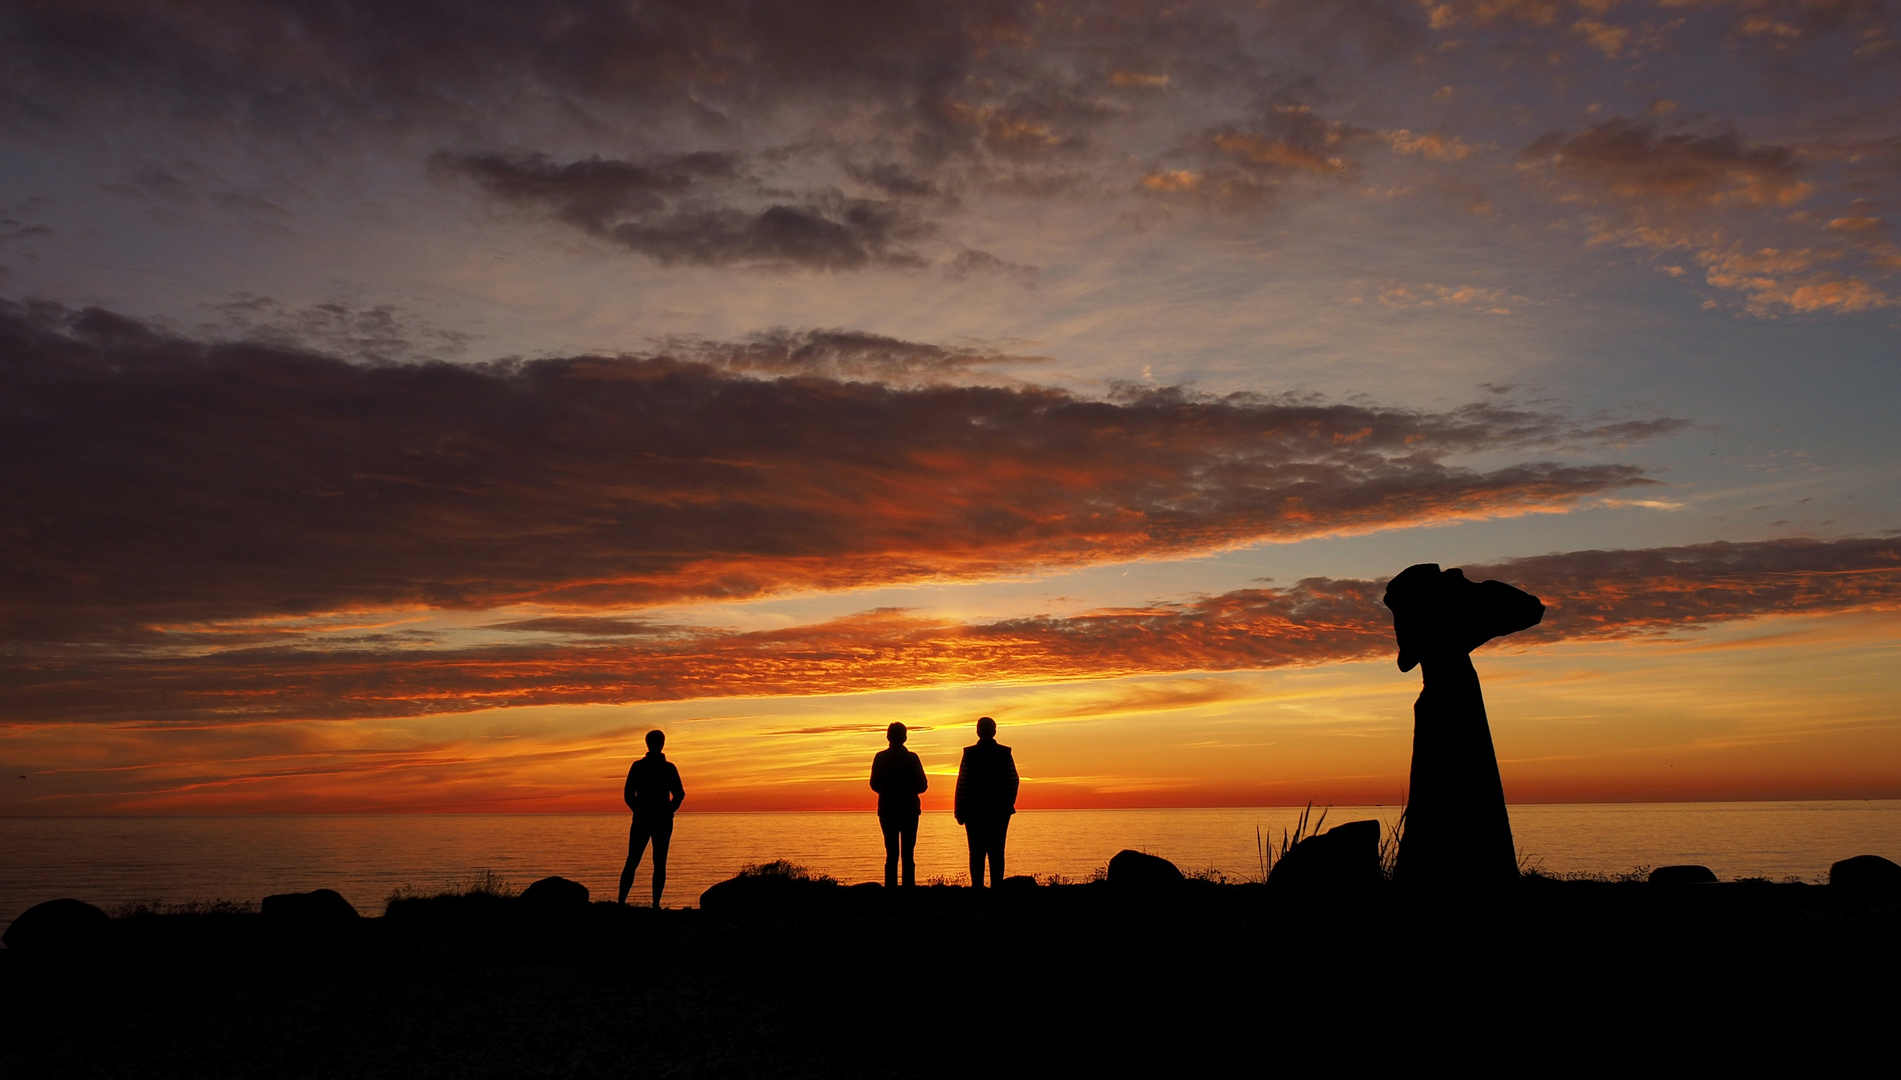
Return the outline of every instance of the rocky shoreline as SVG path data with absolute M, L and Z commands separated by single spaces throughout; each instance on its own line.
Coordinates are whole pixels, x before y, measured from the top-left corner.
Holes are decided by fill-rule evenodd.
M 10 1076 L 484 1076 L 565 1075 L 930 1076 L 1193 1064 L 1194 1071 L 1254 1071 L 1287 1040 L 1363 1059 L 1550 1048 L 1612 1032 L 1652 1054 L 1794 1051 L 1809 1032 L 1891 1016 L 1901 947 L 1901 890 L 1754 882 L 1699 884 L 1522 879 L 1510 888 L 1426 899 L 1383 884 L 1345 891 L 1134 878 L 1045 886 L 1023 878 L 989 894 L 945 885 L 902 891 L 771 874 L 709 890 L 700 909 L 658 911 L 588 901 L 581 887 L 552 878 L 519 896 L 484 894 L 397 899 L 381 917 L 362 918 L 315 893 L 275 899 L 260 912 L 204 911 L 93 920 L 90 933 L 0 951 L 0 1071 Z

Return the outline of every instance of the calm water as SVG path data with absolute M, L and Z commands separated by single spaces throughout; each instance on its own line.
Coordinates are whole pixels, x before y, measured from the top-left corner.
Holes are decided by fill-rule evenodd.
M 334 887 L 366 914 L 377 914 L 394 888 L 443 889 L 493 874 L 517 887 L 553 873 L 583 882 L 598 899 L 611 899 L 625 852 L 625 815 L 430 815 L 426 816 L 55 818 L 0 818 L 0 924 L 43 899 L 72 895 L 109 909 L 138 902 L 256 901 L 268 893 Z M 1634 867 L 1689 862 L 1708 864 L 1723 879 L 1746 876 L 1821 878 L 1834 860 L 1865 852 L 1901 859 L 1901 800 L 1856 802 L 1530 805 L 1511 809 L 1515 838 L 1528 861 L 1549 871 L 1624 872 Z M 1187 871 L 1214 869 L 1243 880 L 1259 873 L 1255 830 L 1277 837 L 1299 817 L 1299 808 L 1031 811 L 1017 814 L 1009 835 L 1010 872 L 1084 878 L 1124 847 L 1168 857 Z M 701 891 L 750 862 L 789 859 L 848 882 L 882 879 L 882 852 L 875 816 L 869 813 L 681 814 L 676 824 L 666 900 L 670 906 L 695 904 Z M 962 881 L 966 877 L 962 830 L 942 813 L 925 815 L 917 852 L 920 877 Z M 1326 823 L 1396 816 L 1391 808 L 1334 807 Z M 633 896 L 644 897 L 649 887 L 644 864 Z

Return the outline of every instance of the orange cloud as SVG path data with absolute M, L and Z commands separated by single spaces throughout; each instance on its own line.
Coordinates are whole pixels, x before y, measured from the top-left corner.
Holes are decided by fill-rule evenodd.
M 1526 155 L 1544 161 L 1556 172 L 1598 185 L 1612 194 L 1630 199 L 1660 199 L 1674 203 L 1714 206 L 1733 204 L 1786 206 L 1803 200 L 1815 189 L 1800 177 L 1802 169 L 1792 148 L 1776 145 L 1748 146 L 1733 131 L 1704 137 L 1683 133 L 1659 135 L 1652 125 L 1637 125 L 1616 116 L 1575 136 L 1550 135 L 1530 146 Z
M 1560 14 L 1563 5 L 1557 0 L 1452 0 L 1444 3 L 1425 2 L 1431 26 L 1436 29 L 1446 29 L 1464 24 L 1479 25 L 1513 22 L 1541 26 L 1551 25 Z
M 662 626 L 627 619 L 556 617 L 500 623 L 499 629 L 544 635 L 537 644 L 467 648 L 400 647 L 388 640 L 341 648 L 264 647 L 176 657 L 39 656 L 0 675 L 11 716 L 22 722 L 140 719 L 164 722 L 414 716 L 528 705 L 636 703 L 730 697 L 822 695 L 980 683 L 1047 682 L 1196 671 L 1258 670 L 1379 657 L 1392 651 L 1390 616 L 1381 603 L 1383 581 L 1313 579 L 1286 589 L 1252 589 L 1137 609 L 1108 609 L 1065 618 L 1027 618 L 972 624 L 882 609 L 817 624 L 748 633 Z M 1505 579 L 1540 596 L 1549 610 L 1543 624 L 1512 639 L 1513 645 L 1655 636 L 1746 618 L 1901 606 L 1901 540 L 1873 538 L 1832 541 L 1776 541 L 1620 551 L 1581 551 L 1465 568 L 1471 577 Z
M 1153 191 L 1170 192 L 1193 190 L 1200 183 L 1201 177 L 1196 173 L 1185 170 L 1157 170 L 1144 176 L 1141 182 L 1143 187 Z
M 1455 136 L 1434 132 L 1415 133 L 1404 128 L 1381 133 L 1383 137 L 1397 153 L 1437 160 L 1464 160 L 1472 154 L 1475 148 Z
M 1793 146 L 1748 144 L 1732 131 L 1713 135 L 1659 134 L 1656 128 L 1615 117 L 1573 137 L 1555 133 L 1536 142 L 1526 152 L 1529 170 L 1552 181 L 1561 198 L 1590 202 L 1596 211 L 1590 226 L 1591 244 L 1611 243 L 1658 252 L 1688 250 L 1707 268 L 1706 281 L 1714 287 L 1746 294 L 1744 309 L 1763 318 L 1785 313 L 1848 313 L 1891 306 L 1895 301 L 1878 282 L 1891 270 L 1884 222 L 1860 212 L 1865 203 L 1854 199 L 1847 214 L 1808 209 L 1791 214 L 1782 210 L 1816 195 L 1809 162 Z M 1860 262 L 1860 273 L 1843 264 Z
M 1326 156 L 1315 150 L 1283 138 L 1269 138 L 1249 133 L 1225 133 L 1214 136 L 1213 143 L 1220 151 L 1253 167 L 1302 171 L 1325 175 L 1336 174 L 1345 170 L 1346 164 L 1339 158 Z
M 1322 117 L 1308 104 L 1282 104 L 1261 111 L 1242 124 L 1222 124 L 1188 139 L 1177 155 L 1192 159 L 1195 168 L 1150 168 L 1138 183 L 1144 192 L 1195 196 L 1230 209 L 1266 206 L 1289 183 L 1300 176 L 1338 178 L 1350 174 L 1354 165 L 1336 151 L 1365 132 Z

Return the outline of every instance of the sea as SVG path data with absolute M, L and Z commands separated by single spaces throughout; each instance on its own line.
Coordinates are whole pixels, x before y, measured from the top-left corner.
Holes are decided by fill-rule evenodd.
M 486 884 L 517 889 L 545 876 L 560 875 L 587 885 L 595 899 L 612 899 L 626 854 L 627 815 L 509 815 L 34 817 L 0 818 L 0 926 L 44 899 L 75 897 L 116 912 L 229 902 L 252 906 L 271 893 L 334 888 L 366 915 L 380 914 L 392 893 L 432 893 Z M 1862 801 L 1519 805 L 1509 811 L 1522 864 L 1551 873 L 1624 874 L 1661 865 L 1697 862 L 1723 878 L 1824 881 L 1831 862 L 1862 853 L 1901 859 L 1901 800 Z M 1132 849 L 1166 857 L 1188 872 L 1246 882 L 1262 876 L 1267 858 L 1309 813 L 1309 830 L 1367 818 L 1394 824 L 1398 807 L 1027 810 L 1016 815 L 1008 833 L 1007 873 L 1081 881 L 1102 870 L 1118 850 Z M 695 906 L 702 891 L 749 865 L 784 860 L 847 883 L 882 880 L 883 850 L 875 815 L 867 812 L 682 813 L 675 823 L 663 906 Z M 962 831 L 945 812 L 923 816 L 917 850 L 919 881 L 967 882 L 968 862 Z M 630 900 L 650 903 L 651 854 L 640 868 Z

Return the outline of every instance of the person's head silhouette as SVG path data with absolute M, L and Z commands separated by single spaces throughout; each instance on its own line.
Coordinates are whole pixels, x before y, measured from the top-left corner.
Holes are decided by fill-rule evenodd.
M 995 738 L 997 730 L 996 720 L 986 716 L 977 721 L 976 728 L 979 739 L 988 741 Z
M 902 746 L 907 740 L 908 734 L 906 726 L 900 722 L 892 722 L 887 729 L 887 740 L 893 747 Z
M 650 753 L 660 753 L 664 747 L 665 739 L 664 733 L 658 729 L 653 729 L 645 737 L 645 741 Z

